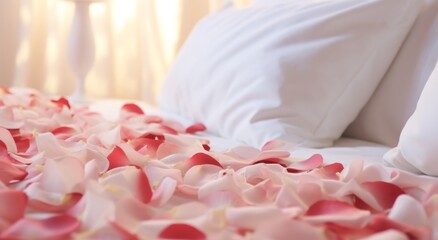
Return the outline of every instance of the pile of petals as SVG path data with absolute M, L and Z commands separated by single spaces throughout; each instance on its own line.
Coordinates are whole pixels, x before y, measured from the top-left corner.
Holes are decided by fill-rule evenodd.
M 35 91 L 27 89 L 2 89 L 0 100 L 0 239 L 64 239 L 68 238 L 83 239 L 426 239 L 438 238 L 438 180 L 376 165 L 365 165 L 359 160 L 346 167 L 338 163 L 326 165 L 319 154 L 302 161 L 293 161 L 288 152 L 276 150 L 279 143 L 271 142 L 261 149 L 237 147 L 225 152 L 215 152 L 210 149 L 209 142 L 197 136 L 196 132 L 206 130 L 202 124 L 184 126 L 177 122 L 146 114 L 137 105 L 127 104 L 122 107 L 118 121 L 109 121 L 85 107 L 72 105 L 64 98 L 51 99 Z

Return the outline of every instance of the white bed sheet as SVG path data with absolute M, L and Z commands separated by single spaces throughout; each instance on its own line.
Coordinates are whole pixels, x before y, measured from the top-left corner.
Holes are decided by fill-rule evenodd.
M 384 165 L 382 159 L 383 155 L 391 148 L 386 146 L 370 142 L 349 138 L 342 138 L 335 142 L 334 147 L 316 149 L 314 148 L 304 148 L 296 147 L 287 149 L 291 154 L 291 159 L 305 159 L 315 154 L 322 154 L 325 163 L 339 162 L 347 166 L 351 161 L 360 159 L 364 161 L 365 164 L 371 164 L 376 163 Z M 130 102 L 139 105 L 148 114 L 158 115 L 168 119 L 170 119 L 178 121 L 185 125 L 189 125 L 193 123 L 180 116 L 153 107 L 142 102 L 119 99 L 111 99 L 107 100 L 100 100 L 90 104 L 90 109 L 99 113 L 109 120 L 115 120 L 118 118 L 119 110 L 124 103 Z M 211 148 L 216 151 L 224 151 L 237 146 L 242 145 L 242 143 L 216 136 L 208 132 L 199 133 L 200 136 L 209 140 Z

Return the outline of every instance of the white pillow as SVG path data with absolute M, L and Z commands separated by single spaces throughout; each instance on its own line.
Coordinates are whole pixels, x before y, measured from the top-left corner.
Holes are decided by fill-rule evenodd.
M 408 171 L 436 176 L 438 176 L 438 90 L 438 64 L 428 80 L 425 87 L 422 92 L 415 111 L 409 119 L 402 131 L 399 142 L 398 147 L 393 149 L 385 155 L 384 160 L 391 165 Z
M 345 136 L 380 143 L 392 147 L 396 146 L 402 130 L 408 119 L 414 111 L 419 97 L 438 59 L 438 0 L 428 0 L 424 1 L 422 9 L 413 27 L 388 71 L 377 89 L 370 100 L 359 114 L 357 118 L 346 131 Z
M 214 133 L 258 147 L 271 140 L 278 139 L 305 146 L 316 147 L 328 146 L 339 137 L 365 104 L 386 71 L 417 15 L 421 4 L 416 0 L 350 0 L 323 2 L 317 1 L 301 1 L 261 6 L 255 5 L 243 9 L 225 8 L 204 19 L 197 25 L 180 52 L 165 82 L 160 102 L 162 108 L 203 123 Z

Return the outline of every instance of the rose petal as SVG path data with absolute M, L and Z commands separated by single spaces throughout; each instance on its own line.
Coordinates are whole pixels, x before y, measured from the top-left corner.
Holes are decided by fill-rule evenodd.
M 0 236 L 1 238 L 6 239 L 66 239 L 76 230 L 80 227 L 80 222 L 75 218 L 71 216 L 67 215 L 59 215 L 52 217 L 48 218 L 39 220 L 26 218 L 21 219 L 11 226 L 4 231 Z
M 130 162 L 123 150 L 118 146 L 115 146 L 112 151 L 107 157 L 109 161 L 109 165 L 108 170 L 109 170 L 120 167 L 126 166 L 130 164 Z
M 125 104 L 121 107 L 122 112 L 123 111 L 124 111 L 137 114 L 143 115 L 144 113 L 144 111 L 137 105 L 133 103 L 127 103 Z
M 315 154 L 308 159 L 303 161 L 294 163 L 289 166 L 287 170 L 291 173 L 303 172 L 304 171 L 309 171 L 319 167 L 323 164 L 323 157 L 319 154 Z
M 201 165 L 213 165 L 223 168 L 221 164 L 214 158 L 207 154 L 203 153 L 196 153 L 188 159 L 186 163 L 186 167 L 189 169 L 194 166 Z
M 24 170 L 19 168 L 13 165 L 9 160 L 0 158 L 0 182 L 3 182 L 4 184 L 8 184 L 12 181 L 18 180 L 22 180 L 29 174 Z
M 358 209 L 348 203 L 335 200 L 320 200 L 309 207 L 304 217 L 303 218 L 307 221 L 315 223 L 331 222 L 340 223 L 348 225 L 363 226 L 366 222 L 370 215 L 370 212 Z
M 412 239 L 417 239 L 426 240 L 433 239 L 432 235 L 432 231 L 430 228 L 422 226 L 419 227 L 402 224 L 402 223 L 394 221 L 390 219 L 385 215 L 381 214 L 377 215 L 374 215 L 368 226 L 368 227 L 372 229 L 376 232 L 379 232 L 388 230 L 392 229 L 397 230 L 403 232 L 409 236 L 412 236 Z
M 126 197 L 117 202 L 115 213 L 115 223 L 127 231 L 131 234 L 135 233 L 139 224 L 143 221 L 151 219 L 153 216 L 153 209 L 141 202 L 134 198 Z
M 192 226 L 187 224 L 180 223 L 178 224 L 172 224 L 168 226 L 160 232 L 159 237 L 159 239 L 176 239 L 195 240 L 200 240 L 207 239 L 206 235 L 203 232 Z
M 62 158 L 58 159 L 47 159 L 44 168 L 40 182 L 42 185 L 42 187 L 48 191 L 53 192 L 65 194 L 74 192 L 79 193 L 83 192 L 83 181 L 85 173 L 84 172 L 84 166 L 81 162 L 74 158 Z
M 376 233 L 368 237 L 364 238 L 361 239 L 364 240 L 386 240 L 390 239 L 405 240 L 409 240 L 409 237 L 402 233 L 402 232 L 395 230 L 387 230 L 382 232 Z
M 22 120 L 18 120 L 14 118 L 14 115 L 12 109 L 7 107 L 5 108 L 0 108 L 0 127 L 7 129 L 15 130 L 20 128 L 23 127 L 24 123 Z
M 65 106 L 66 107 L 69 109 L 71 108 L 69 101 L 65 98 L 62 97 L 56 100 L 52 100 L 50 101 L 54 103 L 60 108 L 61 108 Z
M 126 167 L 115 168 L 108 172 L 107 171 L 105 178 L 101 179 L 101 184 L 111 191 L 117 196 L 120 197 L 128 195 L 128 194 L 138 199 L 144 203 L 148 203 L 152 197 L 152 190 L 147 177 L 143 170 L 139 169 L 135 167 L 130 166 Z
M 9 131 L 3 128 L 0 128 L 0 137 L 1 151 L 7 150 L 9 152 L 16 153 L 17 151 L 17 147 L 14 139 Z
M 153 192 L 153 195 L 151 199 L 151 204 L 155 206 L 161 206 L 167 203 L 174 193 L 176 191 L 177 183 L 174 179 L 166 177 L 161 183 L 157 190 Z
M 21 191 L 9 189 L 0 189 L 0 220 L 4 220 L 9 223 L 13 223 L 23 217 L 24 217 L 25 211 L 27 205 L 28 199 L 25 193 Z
M 187 133 L 191 134 L 195 134 L 197 132 L 201 132 L 206 130 L 205 124 L 204 126 L 202 123 L 196 123 L 188 127 L 185 131 Z
M 379 181 L 375 182 L 368 182 L 362 183 L 362 187 L 373 195 L 383 209 L 387 209 L 391 208 L 398 197 L 399 196 L 405 193 L 401 188 L 393 184 L 385 182 Z
M 267 159 L 259 160 L 254 162 L 253 164 L 258 164 L 262 163 L 267 164 L 277 164 L 283 167 L 287 167 L 287 164 L 282 159 L 276 158 L 269 158 Z
M 427 214 L 422 204 L 409 195 L 402 195 L 397 198 L 388 216 L 391 219 L 410 226 L 418 226 L 416 227 L 424 226 L 428 226 L 429 222 Z
M 326 177 L 330 179 L 339 179 L 339 174 L 343 171 L 344 167 L 341 163 L 333 163 L 322 167 L 320 172 Z

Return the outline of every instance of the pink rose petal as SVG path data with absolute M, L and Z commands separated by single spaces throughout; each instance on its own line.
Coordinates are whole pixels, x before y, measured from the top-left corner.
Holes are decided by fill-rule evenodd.
M 287 164 L 282 159 L 276 158 L 269 158 L 267 159 L 259 160 L 254 162 L 253 164 L 258 164 L 262 163 L 267 164 L 277 164 L 283 167 L 287 167 Z
M 319 154 L 315 154 L 308 159 L 303 161 L 294 163 L 292 164 L 287 168 L 288 172 L 293 173 L 301 172 L 305 171 L 309 171 L 319 167 L 323 164 L 323 157 Z
M 409 237 L 402 233 L 402 232 L 395 230 L 385 230 L 387 231 L 380 232 L 364 238 L 361 240 L 386 240 L 390 239 L 405 240 L 409 240 Z
M 126 167 L 115 168 L 107 172 L 105 177 L 99 182 L 104 186 L 111 192 L 115 195 L 120 197 L 130 195 L 136 198 L 144 203 L 149 203 L 152 197 L 152 190 L 150 185 L 149 180 L 143 170 L 133 166 Z
M 324 225 L 326 229 L 326 235 L 331 236 L 331 239 L 346 239 L 350 240 L 358 239 L 362 239 L 366 236 L 372 235 L 376 232 L 370 228 L 354 226 L 342 224 L 333 223 L 328 221 L 328 222 L 324 224 Z
M 194 240 L 202 240 L 207 239 L 207 237 L 203 232 L 192 226 L 187 224 L 179 223 L 175 223 L 177 224 L 171 224 L 161 231 L 158 237 L 160 239 L 175 239 Z
M 84 171 L 84 167 L 83 163 L 74 158 L 64 157 L 65 158 L 53 159 L 47 159 L 45 164 L 40 182 L 45 190 L 52 192 L 65 194 L 70 193 L 79 193 L 83 192 L 84 186 L 83 180 L 85 175 Z
M 17 147 L 14 139 L 10 132 L 10 131 L 7 130 L 3 128 L 0 128 L 0 140 L 1 148 L 0 146 L 1 151 L 5 151 L 5 150 L 9 152 L 16 153 L 17 151 Z
M 127 240 L 138 240 L 139 238 L 134 234 L 128 231 L 120 224 L 119 223 L 110 221 L 110 226 L 111 224 L 112 228 L 118 234 L 112 234 L 108 235 L 108 238 L 116 238 Z
M 278 140 L 271 140 L 264 144 L 263 148 L 262 146 L 262 151 L 273 150 L 280 149 L 286 145 L 286 143 L 282 141 Z
M 124 231 L 128 231 L 130 233 L 135 233 L 139 224 L 143 221 L 148 220 L 152 218 L 154 214 L 153 209 L 136 199 L 130 197 L 126 197 L 117 202 L 115 213 L 115 222 L 118 226 L 123 227 Z
M 60 215 L 40 220 L 27 218 L 21 219 L 1 233 L 0 238 L 7 239 L 66 239 L 76 230 L 80 227 L 80 222 L 75 218 L 71 216 L 67 215 Z
M 429 222 L 427 214 L 425 209 L 421 203 L 412 197 L 408 195 L 400 195 L 397 199 L 389 213 L 388 217 L 393 220 L 407 225 L 414 226 L 428 226 Z
M 210 192 L 206 194 L 204 193 L 200 196 L 198 198 L 199 201 L 205 204 L 211 208 L 219 208 L 238 207 L 247 206 L 248 204 L 242 197 L 242 196 L 235 192 L 226 190 L 217 190 L 219 191 Z
M 0 119 L 0 127 L 5 129 L 16 130 L 20 129 L 24 125 L 24 121 L 15 119 L 12 109 L 13 108 L 7 107 L 5 108 L 0 108 L 0 116 L 2 116 Z
M 59 205 L 52 205 L 46 202 L 40 200 L 34 199 L 29 200 L 29 206 L 35 210 L 38 210 L 46 212 L 57 212 L 59 213 L 64 212 L 68 210 L 74 206 L 81 200 L 82 196 L 82 194 L 78 193 L 71 193 L 73 194 L 69 194 L 65 195 L 62 201 Z
M 406 225 L 389 219 L 386 215 L 381 214 L 379 215 L 374 215 L 371 221 L 368 226 L 368 227 L 372 229 L 376 232 L 380 232 L 392 229 L 397 230 L 406 234 L 412 239 L 424 240 L 428 240 L 433 239 L 432 235 L 432 231 L 430 228 L 426 227 Z

